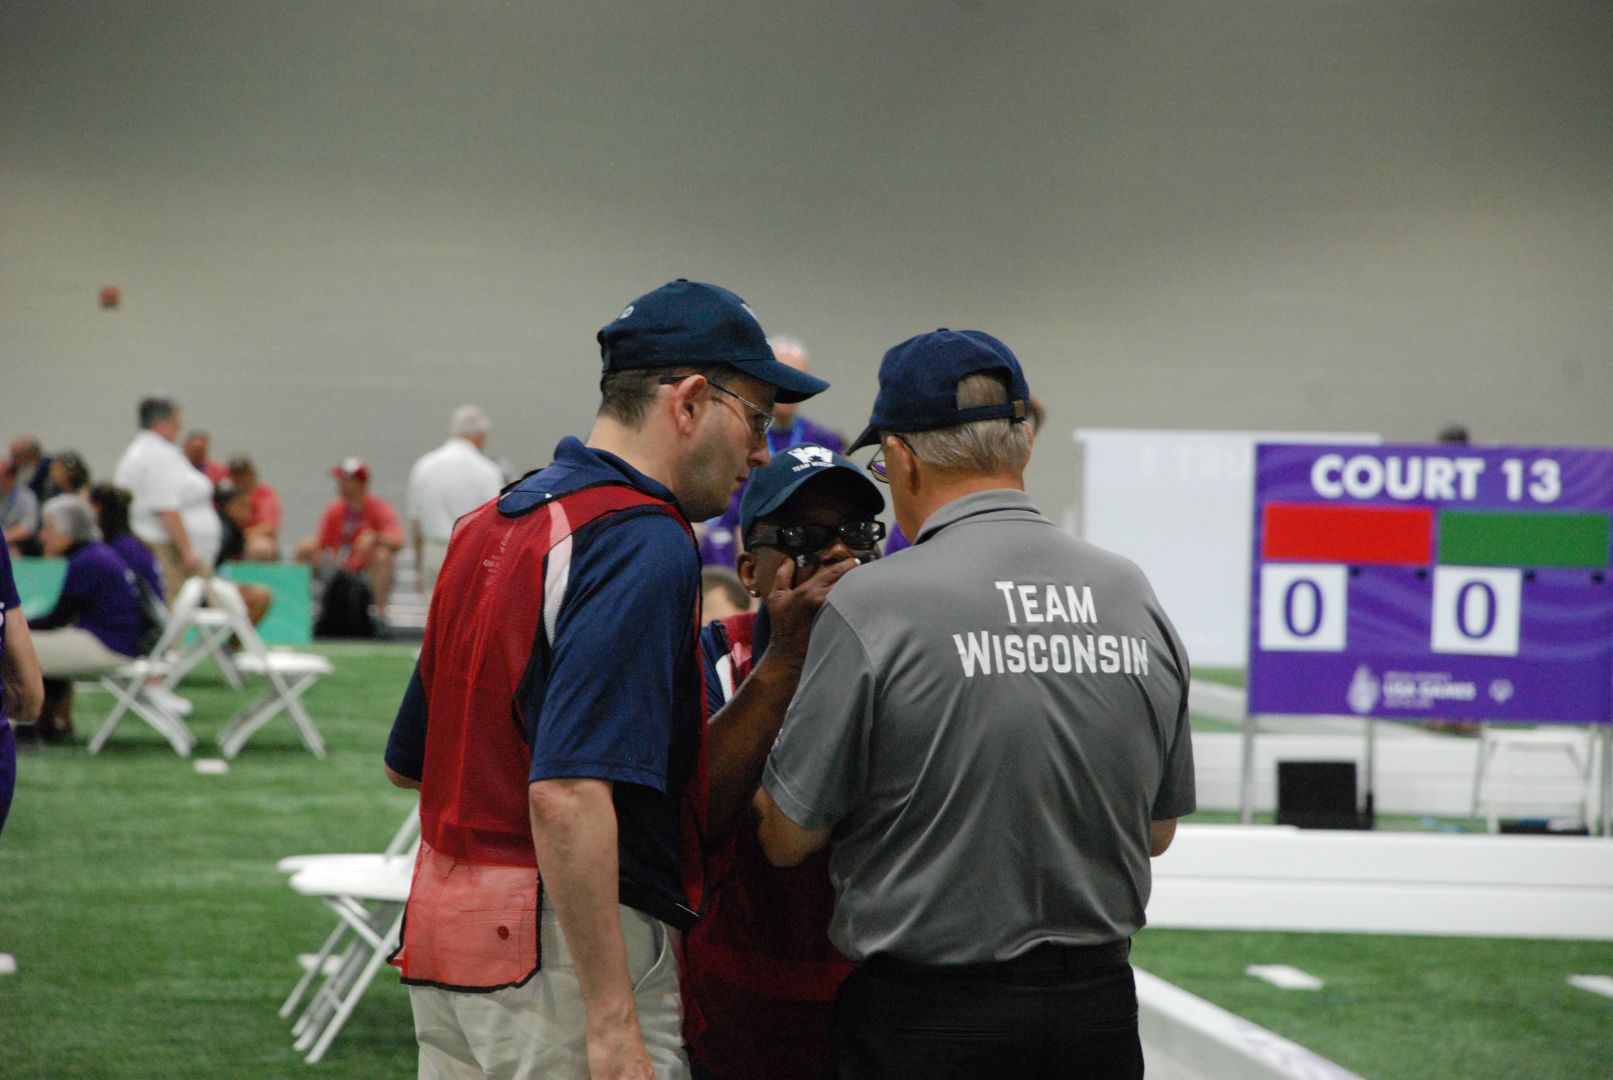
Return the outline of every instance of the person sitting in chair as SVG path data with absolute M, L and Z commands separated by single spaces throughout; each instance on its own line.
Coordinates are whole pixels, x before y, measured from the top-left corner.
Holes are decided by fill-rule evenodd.
M 45 680 L 46 703 L 35 726 L 35 737 L 45 741 L 67 740 L 72 736 L 71 703 L 72 678 L 111 671 L 143 652 L 154 625 L 143 607 L 133 571 L 113 548 L 100 540 L 91 506 L 76 495 L 58 495 L 44 505 L 39 538 L 46 557 L 66 557 L 67 567 L 61 592 L 52 611 L 32 624 L 34 645 Z

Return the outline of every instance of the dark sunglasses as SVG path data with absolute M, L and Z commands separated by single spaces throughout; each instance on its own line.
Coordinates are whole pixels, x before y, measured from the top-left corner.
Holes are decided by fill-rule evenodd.
M 817 552 L 831 545 L 836 538 L 845 542 L 847 546 L 855 550 L 867 550 L 886 536 L 885 524 L 876 520 L 861 520 L 834 526 L 811 524 L 791 526 L 771 532 L 754 535 L 746 541 L 747 548 L 774 547 L 793 555 Z

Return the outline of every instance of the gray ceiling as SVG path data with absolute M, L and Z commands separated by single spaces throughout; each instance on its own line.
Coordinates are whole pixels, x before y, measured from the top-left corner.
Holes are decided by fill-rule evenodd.
M 1059 434 L 1075 426 L 1369 430 L 1413 440 L 1458 417 L 1491 442 L 1613 442 L 1613 5 L 1602 3 L 782 3 L 206 2 L 85 4 L 4 0 L 0 31 L 0 434 L 36 429 L 50 446 L 78 446 L 103 473 L 129 436 L 135 396 L 158 384 L 182 395 L 190 422 L 213 429 L 218 451 L 251 450 L 290 503 L 292 533 L 307 530 L 330 488 L 323 467 L 347 452 L 372 458 L 383 493 L 399 496 L 408 461 L 438 440 L 453 405 L 476 400 L 494 416 L 494 451 L 527 468 L 591 416 L 597 328 L 634 295 L 677 275 L 720 281 L 745 295 L 769 329 L 802 337 L 835 387 L 810 411 L 849 432 L 865 418 L 880 352 L 908 334 L 942 325 L 984 327 L 1016 346 Z M 1068 497 L 1065 443 L 1044 441 L 1031 479 L 1055 512 Z M 97 311 L 95 290 L 107 282 L 124 288 L 121 311 Z

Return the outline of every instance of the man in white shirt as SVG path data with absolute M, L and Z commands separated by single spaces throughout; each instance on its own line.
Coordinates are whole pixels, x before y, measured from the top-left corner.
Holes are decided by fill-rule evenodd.
M 179 404 L 171 398 L 153 394 L 140 400 L 138 413 L 141 430 L 121 456 L 113 473 L 113 483 L 131 492 L 130 529 L 154 552 L 162 573 L 166 596 L 174 598 L 186 577 L 210 573 L 221 545 L 221 525 L 213 504 L 213 484 L 189 462 L 175 441 L 183 425 Z
M 500 468 L 482 452 L 491 426 L 487 416 L 475 405 L 463 405 L 452 414 L 448 441 L 419 459 L 410 471 L 406 512 L 409 521 L 421 591 L 429 597 L 434 588 L 455 522 L 459 517 L 498 495 L 504 481 Z

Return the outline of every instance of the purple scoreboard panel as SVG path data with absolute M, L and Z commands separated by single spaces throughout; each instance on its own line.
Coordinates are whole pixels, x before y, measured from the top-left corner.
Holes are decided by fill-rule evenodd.
M 1391 718 L 1485 719 L 1567 723 L 1608 723 L 1613 717 L 1613 583 L 1609 582 L 1610 518 L 1613 514 L 1613 450 L 1581 448 L 1263 444 L 1257 445 L 1249 689 L 1251 713 L 1344 714 Z

